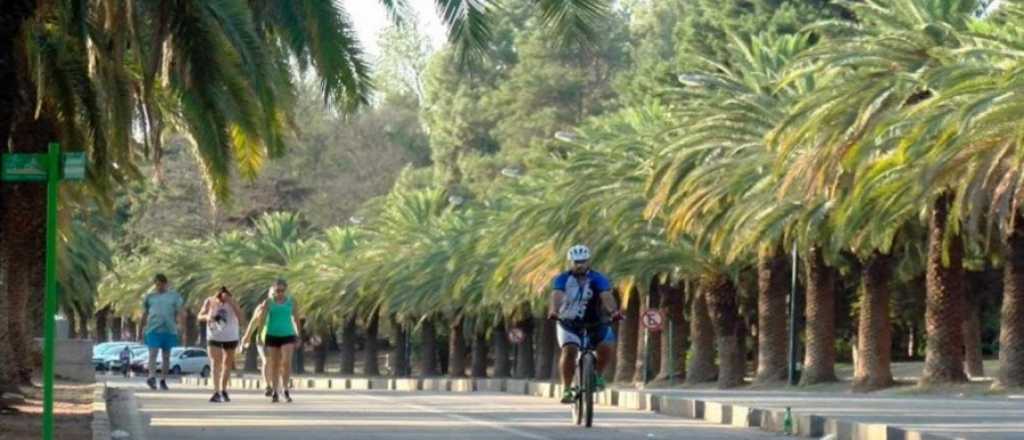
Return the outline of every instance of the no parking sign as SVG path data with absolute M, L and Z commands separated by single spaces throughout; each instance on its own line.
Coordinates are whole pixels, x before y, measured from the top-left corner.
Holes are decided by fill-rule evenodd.
M 641 316 L 641 325 L 648 330 L 654 332 L 658 332 L 662 330 L 663 322 L 663 317 L 659 309 L 647 309 Z

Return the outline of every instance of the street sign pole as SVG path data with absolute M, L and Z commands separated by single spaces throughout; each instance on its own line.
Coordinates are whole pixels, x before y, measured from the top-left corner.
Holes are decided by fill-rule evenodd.
M 54 436 L 54 416 L 53 411 L 54 399 L 55 323 L 57 303 L 56 274 L 56 249 L 58 188 L 61 176 L 60 171 L 61 161 L 60 146 L 56 143 L 51 143 L 48 148 L 47 165 L 47 201 L 45 267 L 45 305 L 43 375 L 44 389 L 43 440 L 52 440 Z

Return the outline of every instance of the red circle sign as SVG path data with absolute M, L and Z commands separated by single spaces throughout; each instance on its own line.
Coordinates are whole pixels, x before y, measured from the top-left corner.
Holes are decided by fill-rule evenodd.
M 651 331 L 659 331 L 662 329 L 663 321 L 663 317 L 658 309 L 650 309 L 645 311 L 641 317 L 641 324 L 647 329 Z
M 525 335 L 522 329 L 518 328 L 513 328 L 508 331 L 508 337 L 510 341 L 514 344 L 518 344 L 522 343 L 525 339 Z

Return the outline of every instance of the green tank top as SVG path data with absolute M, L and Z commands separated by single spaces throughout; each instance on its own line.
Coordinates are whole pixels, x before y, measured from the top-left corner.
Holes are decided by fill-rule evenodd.
M 267 310 L 268 316 L 266 320 L 266 335 L 271 336 L 280 337 L 295 336 L 296 334 L 292 319 L 293 317 L 293 304 L 292 299 L 289 295 L 282 304 L 272 298 L 267 301 Z

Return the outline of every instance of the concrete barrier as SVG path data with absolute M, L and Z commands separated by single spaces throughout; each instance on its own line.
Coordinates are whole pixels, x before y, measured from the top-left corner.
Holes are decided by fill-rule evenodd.
M 516 394 L 524 395 L 528 394 L 529 388 L 529 381 L 522 379 L 508 379 L 506 382 L 506 392 Z
M 80 382 L 93 382 L 95 378 L 95 370 L 92 364 L 92 348 L 95 342 L 90 339 L 55 339 L 54 373 L 56 377 L 69 379 Z M 42 348 L 42 338 L 37 340 Z
M 499 392 L 506 392 L 506 381 L 503 379 L 475 379 L 476 388 L 478 391 Z
M 397 391 L 403 391 L 407 392 L 418 391 L 422 389 L 421 384 L 421 380 L 414 378 L 401 378 L 395 380 L 394 385 L 394 389 Z
M 451 379 L 450 381 L 449 390 L 453 392 L 471 392 L 476 391 L 475 381 L 472 379 Z
M 421 390 L 426 391 L 448 391 L 450 385 L 448 380 L 443 378 L 422 378 Z

